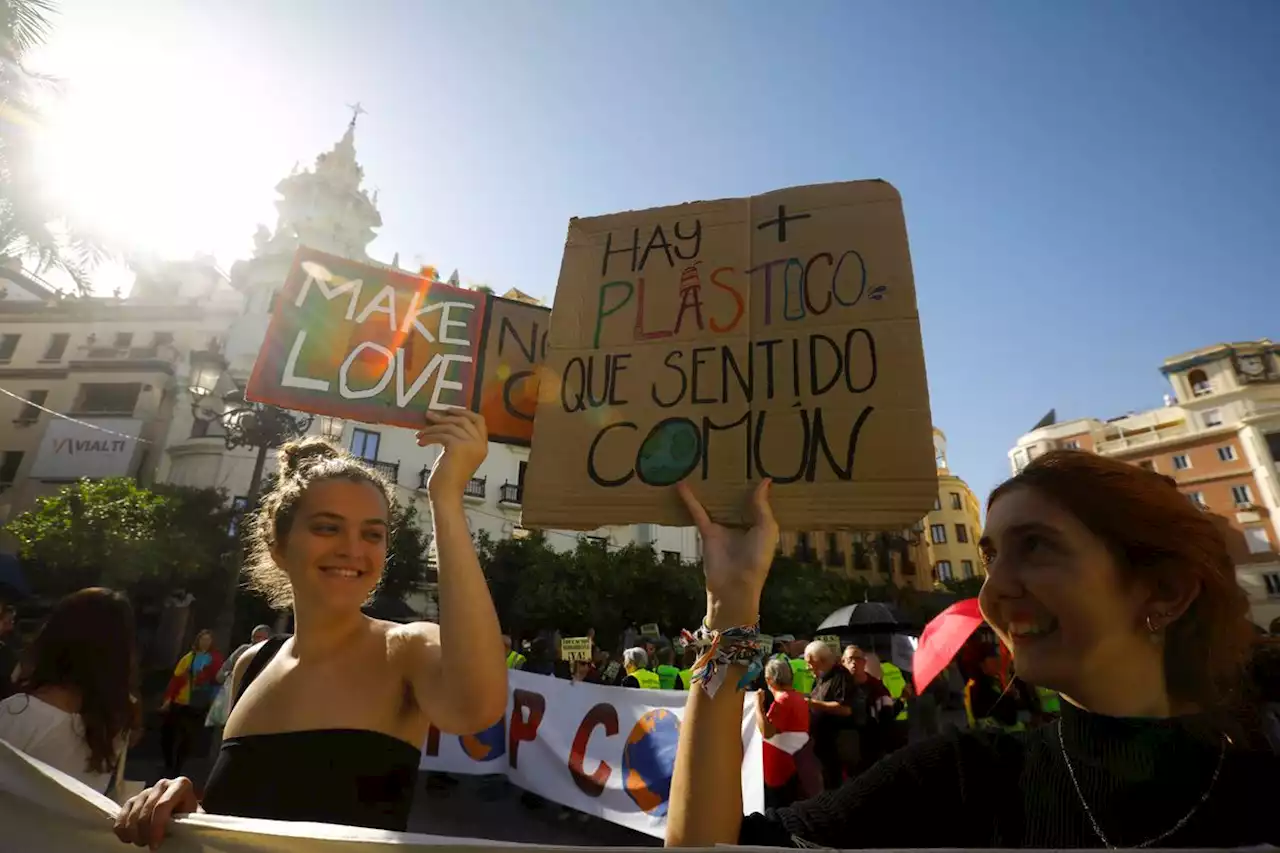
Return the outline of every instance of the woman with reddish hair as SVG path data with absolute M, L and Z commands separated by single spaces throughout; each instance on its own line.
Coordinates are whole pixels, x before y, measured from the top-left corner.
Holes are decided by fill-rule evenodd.
M 1091 454 L 1068 451 L 1047 453 L 992 492 L 981 549 L 988 573 L 980 598 L 984 617 L 1013 656 L 1015 669 L 1027 682 L 1055 690 L 1065 699 L 1060 720 L 1029 732 L 953 731 L 891 754 L 833 794 L 743 818 L 740 791 L 742 692 L 731 689 L 742 666 L 733 667 L 716 695 L 692 689 L 681 733 L 668 815 L 667 845 L 708 846 L 724 843 L 760 846 L 881 847 L 1226 847 L 1280 843 L 1273 802 L 1280 758 L 1248 748 L 1237 720 L 1243 671 L 1252 638 L 1246 603 L 1220 532 L 1165 476 Z M 753 528 L 737 532 L 713 523 L 686 487 L 681 493 L 703 536 L 709 629 L 719 631 L 756 625 L 759 599 L 778 538 L 765 483 L 755 493 Z

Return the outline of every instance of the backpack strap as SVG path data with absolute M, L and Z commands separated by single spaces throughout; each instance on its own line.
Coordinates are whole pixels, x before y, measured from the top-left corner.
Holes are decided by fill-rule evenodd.
M 246 669 L 233 700 L 238 699 L 269 662 L 273 659 L 288 638 L 283 636 L 275 636 L 265 641 L 262 646 L 253 657 Z

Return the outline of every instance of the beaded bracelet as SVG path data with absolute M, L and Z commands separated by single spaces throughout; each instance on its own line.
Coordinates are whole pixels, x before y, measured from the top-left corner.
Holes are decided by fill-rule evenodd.
M 699 683 L 709 696 L 714 697 L 725 681 L 729 666 L 736 664 L 744 665 L 748 668 L 737 684 L 737 689 L 744 689 L 757 677 L 763 666 L 762 660 L 766 651 L 760 642 L 759 623 L 725 629 L 720 631 L 710 630 L 705 621 L 695 634 L 682 629 L 682 642 L 686 647 L 691 646 L 701 653 L 693 667 L 692 681 Z

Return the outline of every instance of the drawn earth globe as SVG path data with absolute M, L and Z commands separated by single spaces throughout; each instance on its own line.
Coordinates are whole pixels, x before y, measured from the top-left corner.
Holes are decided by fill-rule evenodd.
M 649 485 L 661 486 L 672 485 L 682 480 L 691 472 L 698 462 L 701 441 L 697 429 L 691 421 L 682 418 L 663 421 L 654 428 L 639 449 L 637 468 L 642 480 Z
M 659 817 L 666 816 L 679 736 L 680 719 L 671 711 L 664 709 L 654 709 L 640 718 L 629 734 L 622 758 L 624 783 L 627 794 L 643 812 Z
M 506 737 L 504 721 L 500 720 L 493 726 L 479 733 L 461 736 L 460 741 L 464 752 L 473 760 L 483 762 L 494 760 L 505 754 Z

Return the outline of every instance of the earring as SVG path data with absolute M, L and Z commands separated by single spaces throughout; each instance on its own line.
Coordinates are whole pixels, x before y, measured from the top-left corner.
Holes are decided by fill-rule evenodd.
M 1155 635 L 1159 632 L 1159 626 L 1155 623 L 1151 614 L 1147 614 L 1145 621 L 1145 624 L 1147 629 L 1150 634 Z

